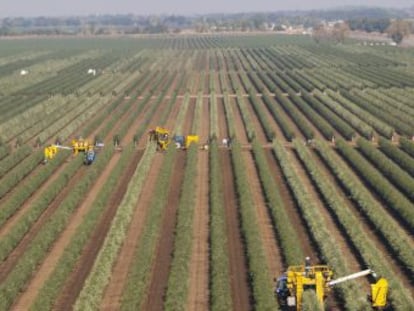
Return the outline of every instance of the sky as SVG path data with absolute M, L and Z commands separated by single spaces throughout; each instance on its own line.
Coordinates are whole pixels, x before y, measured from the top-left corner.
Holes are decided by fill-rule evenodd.
M 131 13 L 140 15 L 157 14 L 181 14 L 185 15 L 192 14 L 221 13 L 260 12 L 288 10 L 297 10 L 322 9 L 355 5 L 402 8 L 414 6 L 414 0 L 343 0 L 339 1 L 319 0 L 152 0 L 148 1 L 136 0 L 0 0 L 0 17 L 59 16 L 102 14 L 122 14 Z

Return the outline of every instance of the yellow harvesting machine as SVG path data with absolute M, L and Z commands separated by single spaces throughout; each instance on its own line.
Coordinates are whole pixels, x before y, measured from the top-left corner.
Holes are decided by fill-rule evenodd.
M 173 141 L 178 149 L 179 148 L 188 149 L 191 144 L 199 142 L 199 135 L 188 135 L 184 136 L 180 135 L 176 135 L 171 138 L 170 131 L 162 127 L 157 126 L 156 128 L 151 130 L 148 132 L 149 140 L 157 143 L 157 149 L 163 151 L 168 149 L 169 144 Z
M 328 265 L 311 265 L 307 256 L 305 265 L 294 266 L 290 266 L 287 270 L 285 274 L 277 279 L 275 291 L 279 302 L 281 306 L 288 310 L 292 310 L 301 311 L 303 294 L 305 290 L 310 289 L 314 290 L 318 301 L 323 306 L 324 301 L 333 286 L 344 282 L 350 280 L 372 274 L 377 279 L 375 272 L 370 269 L 365 270 L 343 277 L 333 280 L 333 271 Z M 377 310 L 381 310 L 385 308 L 387 304 L 388 282 L 385 278 L 380 278 L 373 284 L 371 284 L 371 292 L 369 298 L 372 307 Z
M 44 161 L 42 162 L 46 163 L 50 160 L 52 160 L 56 155 L 59 149 L 61 149 L 72 150 L 74 155 L 76 155 L 80 152 L 84 152 L 86 156 L 87 152 L 89 154 L 89 159 L 93 159 L 90 155 L 90 154 L 94 153 L 94 145 L 92 144 L 88 141 L 82 138 L 77 138 L 79 139 L 73 139 L 71 143 L 71 147 L 58 144 L 51 144 L 44 148 Z M 88 161 L 91 162 L 90 160 Z
M 44 163 L 45 163 L 54 158 L 58 151 L 58 146 L 56 145 L 50 145 L 44 148 Z
M 80 152 L 85 152 L 89 150 L 93 149 L 93 145 L 88 141 L 82 138 L 77 138 L 79 139 L 73 139 L 71 143 L 74 154 L 75 155 L 76 155 Z
M 169 144 L 171 140 L 170 137 L 170 132 L 166 129 L 158 126 L 154 129 L 149 131 L 149 140 L 151 141 L 155 141 L 157 144 L 157 148 L 160 150 L 167 150 Z

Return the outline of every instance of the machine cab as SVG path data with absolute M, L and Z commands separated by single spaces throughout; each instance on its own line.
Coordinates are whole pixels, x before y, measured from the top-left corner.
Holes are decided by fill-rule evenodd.
M 286 299 L 289 294 L 289 290 L 287 284 L 287 276 L 285 275 L 280 276 L 282 277 L 277 278 L 276 282 L 275 293 L 277 296 L 278 300 L 283 301 Z

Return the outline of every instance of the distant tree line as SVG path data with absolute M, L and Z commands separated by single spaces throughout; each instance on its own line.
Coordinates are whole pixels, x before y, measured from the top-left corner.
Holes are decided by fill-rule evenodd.
M 156 33 L 179 32 L 184 29 L 192 29 L 198 32 L 233 31 L 276 30 L 281 30 L 291 26 L 294 27 L 299 25 L 305 28 L 318 28 L 321 22 L 340 21 L 345 21 L 351 30 L 362 30 L 370 32 L 374 31 L 385 32 L 391 25 L 391 19 L 403 19 L 414 17 L 414 8 L 397 10 L 378 8 L 350 8 L 327 10 L 297 11 L 266 12 L 226 14 L 213 14 L 186 16 L 176 15 L 151 15 L 145 16 L 130 14 L 77 16 L 67 17 L 21 17 L 0 19 L 0 36 L 28 34 L 39 35 L 68 35 L 87 34 L 96 35 L 115 34 Z M 334 31 L 336 37 L 340 38 L 344 32 L 341 28 Z
M 354 18 L 347 20 L 348 25 L 351 30 L 359 30 L 369 32 L 378 32 L 383 33 L 387 30 L 390 25 L 391 21 L 389 18 L 383 18 L 375 19 L 364 17 L 362 18 Z

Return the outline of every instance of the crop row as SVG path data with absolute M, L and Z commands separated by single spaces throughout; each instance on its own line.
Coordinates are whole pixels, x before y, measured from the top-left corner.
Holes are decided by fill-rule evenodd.
M 65 249 L 50 275 L 40 290 L 31 308 L 32 310 L 51 309 L 53 303 L 56 299 L 64 284 L 68 276 L 73 270 L 76 263 L 82 253 L 82 251 L 92 234 L 108 205 L 108 201 L 118 183 L 121 176 L 132 157 L 134 149 L 131 144 L 129 147 L 124 149 L 122 155 L 100 190 L 84 218 L 84 220 L 76 229 L 70 242 Z M 112 150 L 107 148 L 104 155 L 99 155 L 108 157 L 112 154 Z
M 335 132 L 331 125 L 319 114 L 313 109 L 307 103 L 302 97 L 292 92 L 289 92 L 289 98 L 304 115 L 309 119 L 322 134 L 327 140 L 333 140 Z
M 363 136 L 368 139 L 372 138 L 374 131 L 372 127 L 368 125 L 360 118 L 346 109 L 342 106 L 333 100 L 329 97 L 324 95 L 319 91 L 315 91 L 314 94 L 315 98 L 325 105 L 350 125 L 354 128 Z M 349 136 L 353 131 L 350 128 L 342 130 Z M 337 127 L 339 128 L 340 122 Z
M 326 178 L 316 163 L 312 160 L 312 156 L 307 148 L 301 143 L 297 141 L 294 144 L 298 155 L 319 191 L 322 195 L 330 210 L 334 214 L 342 229 L 349 238 L 349 241 L 355 246 L 362 258 L 365 264 L 373 268 L 378 273 L 386 277 L 393 289 L 390 293 L 392 304 L 396 310 L 404 310 L 413 303 L 409 293 L 404 289 L 404 285 L 399 282 L 394 273 L 390 272 L 388 264 L 381 255 L 374 244 L 369 240 L 356 216 L 348 211 L 346 203 L 337 192 L 335 188 Z
M 27 157 L 16 167 L 12 170 L 7 173 L 2 179 L 0 185 L 0 199 L 7 193 L 16 185 L 34 170 L 41 162 L 43 158 L 43 150 L 38 150 L 33 153 Z
M 267 310 L 276 309 L 277 305 L 269 278 L 269 272 L 267 267 L 263 244 L 261 238 L 254 204 L 251 193 L 240 146 L 237 142 L 232 145 L 232 150 L 231 154 L 235 180 L 236 189 L 241 219 L 241 231 L 246 250 L 248 267 L 250 272 L 250 280 L 253 292 L 254 307 L 259 310 Z
M 273 150 L 281 166 L 282 171 L 289 187 L 292 191 L 299 208 L 306 222 L 313 240 L 316 242 L 322 259 L 329 265 L 335 268 L 336 273 L 340 275 L 346 275 L 350 273 L 334 238 L 328 231 L 325 224 L 324 219 L 310 196 L 309 191 L 303 184 L 292 164 L 287 152 L 279 141 L 274 141 Z M 363 300 L 359 300 L 355 299 L 355 293 L 362 292 L 357 283 L 348 282 L 337 288 L 337 292 L 344 302 L 346 310 L 368 309 L 367 301 Z
M 382 237 L 382 239 L 394 253 L 397 259 L 406 266 L 408 270 L 414 271 L 413 251 L 409 244 L 409 238 L 395 221 L 391 220 L 388 213 L 375 198 L 373 195 L 356 176 L 351 173 L 348 166 L 344 164 L 331 148 L 321 141 L 316 142 L 317 151 L 323 161 L 338 180 L 352 200 L 359 208 L 369 222 Z
M 261 124 L 263 128 L 265 134 L 268 141 L 272 141 L 275 137 L 275 133 L 271 126 L 271 124 L 269 121 L 269 117 L 265 110 L 266 108 L 263 107 L 255 93 L 250 88 L 249 96 L 249 100 Z
M 113 220 L 109 231 L 102 247 L 96 259 L 92 269 L 76 302 L 73 310 L 97 310 L 106 285 L 108 284 L 112 268 L 118 253 L 123 243 L 127 233 L 128 225 L 131 221 L 135 206 L 138 199 L 155 153 L 155 146 L 149 145 L 144 154 L 134 174 L 131 179 L 126 193 L 121 203 Z
M 187 151 L 186 165 L 184 179 L 181 189 L 180 200 L 177 215 L 177 224 L 175 230 L 175 236 L 173 258 L 171 265 L 165 297 L 164 310 L 185 310 L 187 301 L 189 286 L 189 278 L 193 239 L 193 223 L 194 207 L 197 206 L 195 199 L 194 185 L 196 180 L 197 172 L 198 148 L 193 144 Z
M 7 174 L 16 166 L 20 163 L 27 157 L 31 154 L 32 150 L 29 145 L 23 145 L 17 149 L 12 153 L 5 157 L 0 161 L 0 178 L 1 178 Z M 11 150 L 10 149 L 9 146 L 7 149 Z
M 378 109 L 378 107 L 371 104 L 365 100 L 361 97 L 353 93 L 341 89 L 340 93 L 344 97 L 361 108 L 367 111 L 374 116 L 384 121 L 388 125 L 393 127 L 400 133 L 408 135 L 412 135 L 412 131 L 411 126 L 402 122 L 382 109 Z
M 338 93 L 330 91 L 327 91 L 327 95 L 334 100 L 338 102 L 339 105 L 345 108 L 349 111 L 355 115 L 357 115 L 362 119 L 369 125 L 373 127 L 378 133 L 388 138 L 392 137 L 394 133 L 394 129 L 386 123 L 379 119 L 369 112 L 362 106 L 357 105 L 357 104 Z
M 228 310 L 232 309 L 232 301 L 230 287 L 228 247 L 228 241 L 226 232 L 225 209 L 222 188 L 222 171 L 220 167 L 218 144 L 213 142 L 210 149 L 209 156 L 209 190 L 210 212 L 210 261 L 209 265 L 210 293 L 210 303 L 211 309 L 215 311 L 220 310 Z
M 400 145 L 401 149 L 402 149 L 412 157 L 414 157 L 414 143 L 413 141 L 408 139 L 404 137 L 401 137 L 400 140 Z
M 162 191 L 150 202 L 149 211 L 145 220 L 145 224 L 139 239 L 123 294 L 121 306 L 121 310 L 139 309 L 144 302 L 149 285 L 153 264 L 155 260 L 157 245 L 161 232 L 161 227 L 164 213 L 166 208 L 169 191 Z M 165 154 L 164 161 L 157 179 L 156 185 L 161 189 L 168 189 L 173 171 L 177 152 L 175 148 L 169 148 Z
M 354 148 L 350 146 L 344 141 L 338 140 L 336 144 L 337 148 L 340 153 L 347 161 L 362 177 L 366 182 L 377 194 L 380 197 L 387 203 L 388 207 L 398 215 L 401 221 L 407 225 L 412 230 L 414 227 L 414 211 L 413 204 L 403 195 L 359 153 Z
M 376 148 L 369 142 L 362 138 L 359 138 L 357 142 L 359 149 L 366 158 L 370 160 L 381 173 L 391 182 L 404 193 L 409 199 L 414 200 L 414 190 L 412 186 L 414 185 L 414 179 L 405 171 L 388 158 Z
M 286 266 L 292 265 L 296 265 L 298 258 L 304 258 L 304 254 L 299 242 L 300 240 L 296 231 L 286 211 L 286 205 L 278 189 L 278 186 L 270 172 L 269 166 L 263 149 L 257 139 L 252 142 L 253 148 L 253 154 L 262 185 L 264 194 L 266 199 L 267 206 L 269 210 L 276 235 L 281 248 L 283 250 L 282 254 Z
M 379 144 L 380 150 L 390 158 L 396 163 L 404 170 L 413 177 L 414 177 L 414 159 L 387 140 L 383 138 L 379 138 Z

